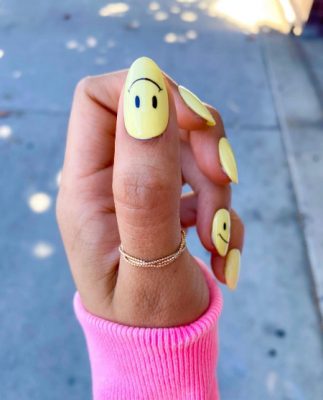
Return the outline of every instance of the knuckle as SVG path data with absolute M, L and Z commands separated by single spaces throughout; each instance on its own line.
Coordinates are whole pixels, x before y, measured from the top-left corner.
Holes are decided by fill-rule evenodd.
M 241 220 L 241 229 L 240 227 L 241 231 L 242 244 L 244 242 L 245 234 L 245 225 Z
M 170 186 L 167 179 L 162 178 L 155 174 L 131 174 L 127 173 L 115 177 L 113 185 L 114 198 L 116 203 L 126 208 L 136 210 L 153 210 L 159 207 L 167 201 L 170 194 Z
M 223 119 L 220 112 L 218 111 L 219 110 L 213 107 L 210 107 L 210 111 L 219 126 L 223 128 L 224 130 L 224 124 Z
M 76 84 L 74 95 L 75 97 L 82 96 L 85 94 L 87 94 L 93 85 L 94 76 L 87 76 L 85 77 L 84 77 Z

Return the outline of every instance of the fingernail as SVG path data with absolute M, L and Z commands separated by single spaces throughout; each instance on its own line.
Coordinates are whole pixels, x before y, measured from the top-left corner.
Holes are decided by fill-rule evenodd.
M 124 118 L 126 130 L 130 136 L 139 139 L 148 139 L 159 136 L 165 131 L 168 124 L 169 114 L 169 107 L 167 90 L 162 72 L 154 61 L 146 57 L 140 57 L 131 66 L 128 73 L 125 85 L 124 96 Z
M 219 142 L 219 150 L 220 162 L 224 171 L 231 180 L 232 182 L 237 183 L 238 183 L 238 172 L 235 157 L 233 151 L 229 142 L 226 138 L 221 138 Z
M 220 256 L 224 256 L 227 254 L 230 238 L 231 221 L 230 214 L 227 209 L 219 209 L 215 214 L 213 218 L 212 227 L 212 240 Z
M 226 259 L 225 270 L 225 277 L 228 288 L 232 290 L 235 290 L 237 286 L 239 280 L 240 268 L 241 257 L 240 252 L 238 249 L 233 249 L 229 251 L 229 252 Z
M 180 94 L 185 103 L 190 109 L 201 117 L 205 120 L 208 126 L 215 126 L 216 122 L 212 115 L 208 109 L 196 95 L 186 88 L 180 85 L 179 84 L 178 89 Z

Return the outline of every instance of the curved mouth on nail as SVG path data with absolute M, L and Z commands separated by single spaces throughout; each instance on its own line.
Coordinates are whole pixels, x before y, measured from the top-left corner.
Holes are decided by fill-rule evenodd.
M 163 90 L 157 82 L 150 78 L 146 77 L 141 77 L 143 78 L 139 78 L 132 82 L 132 83 L 128 89 L 128 91 L 129 93 L 131 89 L 134 84 L 139 81 L 143 80 L 148 81 L 152 83 L 157 86 L 157 87 L 159 90 L 159 92 Z
M 227 244 L 229 244 L 229 243 L 219 232 L 218 236 L 220 236 L 223 241 Z

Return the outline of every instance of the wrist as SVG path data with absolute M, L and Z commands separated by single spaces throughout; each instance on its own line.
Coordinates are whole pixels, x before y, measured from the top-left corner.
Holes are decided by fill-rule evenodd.
M 163 268 L 149 269 L 134 267 L 121 258 L 118 278 L 112 300 L 110 315 L 104 316 L 109 320 L 126 325 L 148 327 L 167 327 L 187 324 L 194 321 L 204 313 L 209 304 L 209 293 L 207 284 L 203 273 L 195 260 L 186 250 L 182 255 L 171 264 Z
M 209 306 L 203 315 L 191 324 L 183 325 L 177 328 L 156 328 L 148 329 L 125 326 L 109 321 L 98 318 L 85 310 L 77 293 L 74 300 L 75 312 L 83 328 L 86 338 L 90 357 L 93 382 L 93 399 L 116 398 L 126 394 L 130 398 L 187 398 L 195 394 L 195 399 L 200 395 L 204 398 L 218 399 L 217 388 L 214 371 L 218 355 L 217 332 L 217 324 L 222 305 L 222 297 L 219 289 L 205 266 L 199 261 L 200 267 L 208 286 L 209 300 Z M 165 387 L 168 393 L 165 397 Z M 131 383 L 130 387 L 126 386 Z

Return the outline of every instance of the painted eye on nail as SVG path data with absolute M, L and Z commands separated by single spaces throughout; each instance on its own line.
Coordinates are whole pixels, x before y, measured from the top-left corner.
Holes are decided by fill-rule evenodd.
M 155 108 L 156 109 L 158 104 L 157 99 L 156 95 L 155 97 L 154 95 L 152 98 L 152 104 L 153 108 Z
M 227 225 L 226 224 L 224 221 L 223 225 L 223 229 L 226 230 Z
M 140 106 L 140 100 L 139 96 L 135 96 L 135 104 L 136 108 L 139 108 Z

